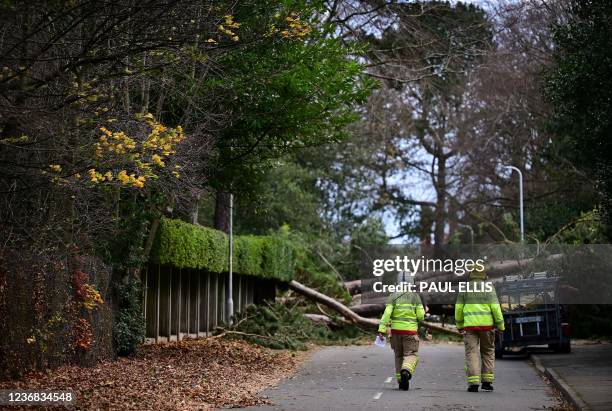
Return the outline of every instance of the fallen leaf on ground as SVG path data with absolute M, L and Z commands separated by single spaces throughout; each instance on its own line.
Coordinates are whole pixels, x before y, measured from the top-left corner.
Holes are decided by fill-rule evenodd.
M 264 389 L 293 374 L 307 356 L 302 352 L 297 354 L 289 351 L 267 349 L 238 340 L 214 339 L 202 339 L 143 346 L 135 356 L 120 358 L 116 361 L 101 363 L 92 368 L 65 366 L 44 372 L 32 373 L 19 380 L 0 382 L 0 389 L 10 388 L 52 390 L 70 390 L 75 391 L 78 409 L 125 409 L 129 410 L 158 409 L 186 410 L 191 409 L 208 409 L 216 407 L 237 407 L 269 403 L 260 393 Z

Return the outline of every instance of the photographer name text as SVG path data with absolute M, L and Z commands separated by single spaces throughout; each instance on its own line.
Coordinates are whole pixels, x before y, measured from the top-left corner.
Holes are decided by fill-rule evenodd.
M 426 293 L 471 293 L 490 292 L 494 290 L 493 284 L 489 282 L 460 282 L 456 284 L 450 281 L 444 282 L 422 282 L 417 284 L 404 282 L 397 284 L 384 284 L 380 281 L 373 283 L 373 291 L 380 293 L 407 293 L 411 292 Z

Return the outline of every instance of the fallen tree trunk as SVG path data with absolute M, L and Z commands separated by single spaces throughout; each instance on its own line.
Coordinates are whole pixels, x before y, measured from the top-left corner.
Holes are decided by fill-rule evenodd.
M 434 331 L 444 333 L 450 334 L 458 336 L 462 336 L 462 334 L 457 330 L 455 326 L 448 325 L 446 326 L 439 325 L 432 323 L 424 321 L 419 324 L 423 326 L 426 328 L 430 331 Z
M 506 275 L 516 274 L 525 270 L 531 266 L 535 260 L 534 258 L 526 258 L 519 260 L 515 260 L 497 261 L 491 262 L 487 274 L 490 279 L 500 278 Z M 416 274 L 415 281 L 426 281 L 424 282 L 438 281 L 442 282 L 447 281 L 467 281 L 467 275 L 462 277 L 456 275 L 452 273 L 435 271 L 421 272 Z M 351 294 L 365 293 L 369 292 L 368 287 L 368 283 L 361 280 L 354 280 L 343 283 Z M 563 254 L 553 254 L 544 258 L 548 261 L 554 261 L 563 257 Z
M 289 283 L 289 287 L 300 294 L 310 299 L 323 304 L 337 312 L 350 321 L 357 323 L 370 324 L 370 321 L 375 321 L 360 316 L 343 304 L 328 296 L 316 290 L 306 286 L 294 280 Z
M 381 315 L 385 308 L 385 304 L 360 304 L 349 307 L 352 311 L 360 315 L 365 316 L 377 316 Z
M 462 335 L 457 332 L 455 328 L 451 326 L 447 327 L 443 327 L 439 325 L 427 322 L 422 322 L 421 325 L 427 328 L 431 331 L 435 331 L 440 332 L 457 335 Z M 315 323 L 320 323 L 325 324 L 329 326 L 333 326 L 334 322 L 331 317 L 321 314 L 312 314 L 308 313 L 303 315 Z M 340 321 L 347 323 L 349 322 L 343 319 Z M 376 326 L 378 326 L 378 322 L 376 322 Z
M 379 321 L 375 319 L 365 318 L 354 312 L 348 307 L 330 297 L 300 283 L 294 280 L 289 283 L 289 287 L 300 294 L 310 299 L 320 303 L 332 309 L 340 314 L 349 321 L 371 329 L 377 329 L 379 325 Z M 440 326 L 426 322 L 422 322 L 421 325 L 432 331 L 442 332 L 455 335 L 462 335 L 454 329 Z
M 332 323 L 332 321 L 330 317 L 322 314 L 315 314 L 308 313 L 304 314 L 304 316 L 313 322 L 318 323 L 322 323 L 328 325 Z
M 337 320 L 334 324 L 334 320 L 330 317 L 326 315 L 322 314 L 307 313 L 303 315 L 310 320 L 316 323 L 321 323 L 330 326 L 338 325 L 338 321 Z M 339 322 L 342 323 L 349 323 L 348 321 L 343 318 L 339 318 Z
M 516 260 L 496 261 L 491 263 L 487 271 L 487 275 L 489 279 L 501 278 L 505 275 L 520 274 L 520 273 L 530 271 L 531 267 L 536 260 L 535 258 L 526 258 L 524 259 Z M 429 282 L 434 281 L 438 281 L 442 282 L 455 280 L 460 281 L 467 281 L 469 275 L 458 276 L 453 273 L 432 271 L 430 272 L 420 272 L 416 274 L 415 281 L 424 281 Z M 563 257 L 563 254 L 551 254 L 544 259 L 547 261 L 554 261 Z

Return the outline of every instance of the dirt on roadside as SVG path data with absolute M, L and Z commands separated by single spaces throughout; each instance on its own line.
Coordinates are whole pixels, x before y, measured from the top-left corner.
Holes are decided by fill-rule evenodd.
M 267 349 L 237 340 L 213 339 L 203 339 L 154 345 L 143 346 L 136 355 L 102 363 L 90 368 L 66 366 L 44 372 L 31 373 L 19 380 L 0 382 L 0 389 L 15 388 L 21 389 L 70 390 L 76 394 L 78 409 L 124 409 L 133 410 L 156 409 L 208 409 L 218 407 L 233 407 L 263 404 L 268 401 L 259 395 L 262 390 L 293 374 L 311 353 Z

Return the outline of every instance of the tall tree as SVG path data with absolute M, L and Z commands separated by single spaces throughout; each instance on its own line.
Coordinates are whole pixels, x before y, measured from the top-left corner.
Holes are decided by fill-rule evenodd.
M 362 122 L 355 130 L 357 144 L 347 145 L 348 150 L 361 146 L 367 160 L 360 169 L 364 184 L 357 188 L 363 193 L 362 200 L 354 203 L 358 207 L 396 218 L 400 230 L 397 236 L 416 235 L 414 208 L 426 207 L 434 213 L 433 240 L 437 250 L 446 240 L 446 230 L 449 218 L 449 192 L 453 191 L 452 169 L 458 164 L 457 157 L 466 152 L 474 137 L 471 131 L 471 99 L 469 85 L 483 53 L 488 49 L 491 38 L 491 27 L 483 10 L 473 5 L 455 4 L 434 1 L 409 3 L 389 2 L 379 10 L 374 29 L 368 30 L 362 27 L 360 34 L 372 45 L 368 56 L 371 75 L 382 80 L 382 87 L 364 109 Z M 420 186 L 430 186 L 434 194 L 424 198 L 414 183 L 407 178 L 416 171 L 430 182 Z M 354 157 L 354 151 L 344 157 Z
M 592 184 L 589 178 L 560 155 L 554 144 L 554 136 L 548 125 L 553 106 L 544 98 L 545 75 L 551 64 L 554 45 L 551 26 L 564 17 L 559 3 L 531 2 L 508 2 L 499 4 L 489 11 L 496 26 L 495 45 L 483 58 L 483 67 L 475 74 L 471 87 L 474 127 L 478 142 L 465 154 L 455 196 L 463 223 L 482 228 L 477 233 L 477 241 L 518 241 L 519 195 L 517 176 L 503 167 L 510 164 L 520 168 L 524 175 L 525 227 L 529 241 L 536 239 L 543 241 L 593 206 Z
M 612 133 L 612 79 L 609 73 L 612 72 L 612 5 L 606 1 L 569 1 L 566 19 L 555 26 L 555 41 L 554 66 L 548 82 L 548 94 L 554 109 L 554 126 L 558 136 L 557 142 L 562 155 L 574 165 L 597 181 L 597 187 L 607 226 L 607 236 L 612 239 L 612 141 L 610 137 Z
M 321 4 L 314 2 L 287 4 L 263 1 L 254 14 L 250 5 L 240 3 L 234 10 L 236 18 L 250 25 L 265 26 L 269 32 L 255 44 L 245 41 L 245 47 L 230 52 L 219 62 L 228 68 L 219 79 L 213 76 L 206 85 L 213 94 L 226 96 L 221 105 L 231 118 L 231 125 L 220 132 L 213 165 L 214 172 L 212 183 L 217 191 L 216 225 L 227 226 L 222 217 L 228 215 L 218 208 L 224 207 L 226 193 L 232 191 L 248 197 L 256 193 L 258 185 L 275 159 L 291 151 L 341 139 L 345 134 L 345 126 L 355 120 L 354 108 L 369 94 L 370 82 L 363 74 L 363 65 L 350 56 L 362 53 L 354 44 L 344 44 L 328 35 L 336 28 L 320 21 L 317 13 L 321 8 Z

